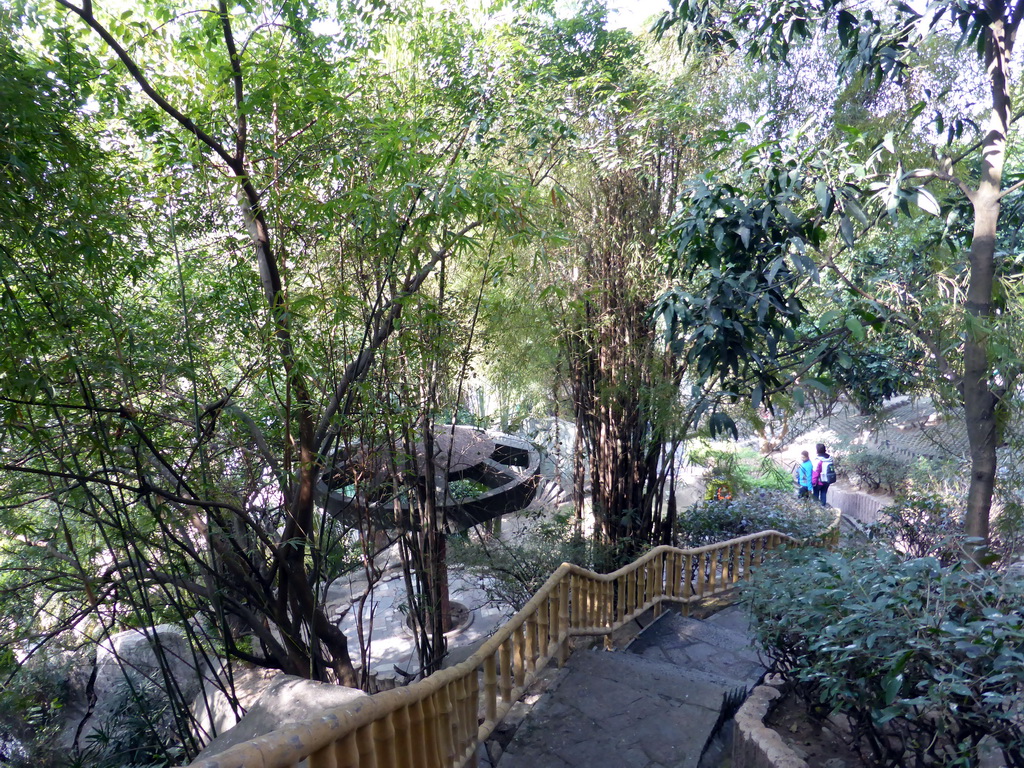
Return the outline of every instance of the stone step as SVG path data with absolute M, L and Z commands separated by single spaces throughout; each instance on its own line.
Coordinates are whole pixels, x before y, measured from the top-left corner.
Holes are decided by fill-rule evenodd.
M 764 676 L 765 668 L 753 646 L 753 638 L 748 628 L 749 620 L 743 610 L 730 608 L 728 614 L 719 618 L 717 622 L 705 621 L 684 617 L 674 612 L 667 612 L 641 632 L 627 648 L 628 652 L 652 660 L 675 665 L 707 680 L 716 682 L 723 686 L 743 687 L 749 692 Z
M 765 672 L 753 648 L 749 614 L 741 608 L 727 608 L 705 622 L 684 617 L 671 610 L 643 629 L 623 653 L 578 649 L 517 731 L 500 756 L 499 768 L 697 768 L 714 736 Z
M 540 701 L 501 756 L 499 768 L 650 768 L 665 766 L 696 768 L 704 748 L 719 723 L 723 687 L 679 668 L 627 653 L 580 650 L 572 655 L 561 683 Z

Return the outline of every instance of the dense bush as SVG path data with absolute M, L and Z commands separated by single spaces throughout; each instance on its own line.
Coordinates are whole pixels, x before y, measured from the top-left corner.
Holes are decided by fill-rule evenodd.
M 962 559 L 964 539 L 962 510 L 953 506 L 948 498 L 939 495 L 911 492 L 897 498 L 895 503 L 880 510 L 878 521 L 868 526 L 868 532 L 871 537 L 900 552 L 912 557 L 936 557 L 944 565 L 950 565 Z
M 584 567 L 593 567 L 596 553 L 592 542 L 581 534 L 568 512 L 561 512 L 546 520 L 539 513 L 521 512 L 512 519 L 502 539 L 480 536 L 450 537 L 448 547 L 449 564 L 463 568 L 477 580 L 479 586 L 494 604 L 520 610 L 563 562 L 571 562 Z
M 730 499 L 712 499 L 697 504 L 679 515 L 674 536 L 678 546 L 693 547 L 706 545 L 765 530 L 776 530 L 801 539 L 811 537 L 823 532 L 833 522 L 834 514 L 812 499 L 796 499 L 792 493 L 776 491 L 761 491 Z
M 1002 750 L 1007 766 L 1024 767 L 1024 738 L 1018 705 L 1024 686 L 1024 582 L 1004 575 L 944 567 L 933 557 L 909 559 L 889 551 L 845 555 L 818 550 L 788 551 L 757 573 L 746 594 L 757 620 L 758 637 L 774 671 L 780 672 L 818 715 L 838 713 L 849 717 L 856 746 L 877 766 L 977 765 L 979 741 L 988 734 Z
M 69 660 L 56 655 L 39 654 L 23 664 L 16 661 L 14 653 L 7 649 L 0 653 L 0 761 L 0 765 L 16 768 L 45 768 L 67 765 L 67 757 L 56 749 L 54 743 L 62 724 L 63 711 L 69 696 Z
M 736 496 L 759 490 L 786 490 L 792 487 L 792 476 L 768 456 L 762 456 L 750 448 L 730 446 L 724 448 L 709 444 L 702 444 L 688 452 L 688 462 L 705 468 L 703 479 L 709 499 L 721 496 Z
M 857 447 L 843 458 L 843 468 L 850 479 L 871 491 L 883 490 L 889 493 L 899 493 L 906 483 L 910 472 L 907 462 L 889 454 Z

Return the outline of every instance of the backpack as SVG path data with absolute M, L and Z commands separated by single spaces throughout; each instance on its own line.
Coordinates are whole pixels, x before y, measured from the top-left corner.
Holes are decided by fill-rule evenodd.
M 831 458 L 825 458 L 820 461 L 815 472 L 816 479 L 815 482 L 819 484 L 832 484 L 836 482 L 837 478 L 834 463 Z

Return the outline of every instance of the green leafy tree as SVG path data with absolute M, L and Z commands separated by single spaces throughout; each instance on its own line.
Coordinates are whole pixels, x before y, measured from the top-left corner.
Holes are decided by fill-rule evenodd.
M 869 6 L 852 8 L 838 2 L 808 3 L 729 3 L 671 0 L 671 8 L 657 23 L 662 35 L 675 27 L 680 40 L 745 51 L 751 58 L 786 62 L 800 43 L 823 31 L 835 31 L 839 76 L 849 82 L 858 78 L 869 87 L 902 86 L 931 61 L 921 53 L 934 43 L 952 40 L 959 54 L 975 57 L 985 74 L 975 100 L 985 103 L 985 123 L 960 154 L 950 152 L 925 168 L 878 165 L 883 152 L 896 153 L 891 137 L 857 160 L 832 152 L 829 159 L 844 161 L 831 168 L 817 168 L 823 157 L 795 164 L 788 160 L 769 164 L 779 173 L 753 235 L 737 213 L 735 222 L 719 221 L 717 245 L 739 238 L 744 253 L 756 237 L 764 237 L 763 256 L 749 264 L 756 288 L 743 300 L 719 306 L 767 307 L 756 324 L 737 317 L 738 328 L 763 334 L 769 345 L 777 341 L 783 326 L 770 316 L 778 311 L 780 320 L 798 318 L 804 311 L 790 289 L 774 295 L 773 291 L 786 283 L 775 279 L 784 268 L 811 273 L 815 267 L 807 251 L 821 248 L 826 237 L 834 234 L 850 248 L 871 223 L 862 203 L 872 198 L 893 218 L 915 205 L 936 216 L 942 212 L 933 188 L 945 185 L 963 197 L 970 220 L 969 247 L 959 255 L 965 259 L 965 285 L 959 302 L 963 312 L 964 342 L 954 361 L 943 355 L 946 364 L 956 370 L 962 392 L 971 453 L 971 481 L 964 530 L 976 540 L 987 540 L 995 475 L 999 403 L 1013 390 L 1016 367 L 1012 360 L 996 363 L 997 242 L 1001 227 L 1000 211 L 1019 187 L 1003 178 L 1011 126 L 1011 87 L 1015 37 L 1024 7 L 1009 3 L 966 4 L 939 1 L 922 8 L 899 4 L 880 11 Z M 972 115 L 948 111 L 940 102 L 934 126 L 950 140 L 969 136 Z M 722 367 L 737 365 L 731 343 L 724 349 L 707 348 L 710 360 L 721 360 Z M 906 132 L 930 104 L 925 100 L 908 105 L 903 123 Z M 756 400 L 778 382 L 764 379 L 754 390 Z M 694 262 L 709 263 L 725 250 L 695 255 Z M 772 243 L 781 249 L 773 260 L 767 258 Z M 805 201 L 802 210 L 792 208 L 793 198 Z M 690 246 L 682 236 L 680 254 Z M 825 252 L 824 264 L 835 268 Z
M 651 543 L 670 540 L 675 509 L 672 453 L 690 427 L 694 410 L 678 395 L 682 374 L 648 309 L 662 279 L 657 270 L 658 234 L 683 174 L 691 160 L 687 139 L 692 112 L 684 90 L 690 72 L 669 66 L 670 76 L 657 71 L 642 40 L 624 32 L 604 29 L 604 7 L 590 3 L 574 19 L 554 19 L 525 31 L 532 46 L 548 53 L 548 65 L 533 76 L 565 114 L 564 157 L 548 172 L 553 184 L 552 227 L 562 238 L 548 243 L 549 253 L 536 261 L 538 298 L 547 309 L 561 349 L 557 369 L 577 428 L 573 471 L 578 520 L 582 518 L 588 490 L 601 543 L 609 544 L 610 558 L 628 558 Z
M 387 425 L 375 407 L 391 395 L 370 375 L 391 361 L 396 333 L 416 334 L 403 317 L 440 266 L 476 250 L 480 232 L 518 232 L 528 225 L 529 184 L 519 183 L 491 128 L 511 105 L 495 97 L 487 35 L 438 11 L 373 7 L 341 18 L 343 34 L 317 33 L 315 5 L 191 8 L 156 4 L 113 13 L 101 5 L 59 2 L 58 8 L 29 6 L 22 21 L 42 52 L 35 69 L 17 64 L 17 46 L 5 45 L 4 123 L 18 127 L 5 135 L 3 263 L 6 345 L 1 357 L 5 539 L 5 595 L 13 605 L 3 642 L 20 649 L 83 630 L 92 638 L 128 627 L 174 620 L 192 633 L 197 656 L 219 654 L 314 679 L 358 684 L 347 638 L 340 632 L 327 597 L 328 581 L 353 563 L 343 539 L 349 522 L 332 520 L 318 502 L 321 479 L 337 449 L 381 440 L 420 417 L 401 412 Z M 446 382 L 456 369 L 447 359 L 428 370 Z M 372 564 L 371 536 L 360 555 Z

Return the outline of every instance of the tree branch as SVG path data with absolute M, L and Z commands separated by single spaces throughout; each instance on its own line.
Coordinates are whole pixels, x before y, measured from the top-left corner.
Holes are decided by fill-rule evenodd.
M 224 40 L 230 58 L 235 99 L 236 119 L 236 145 L 235 158 L 240 164 L 245 156 L 247 136 L 247 118 L 244 107 L 244 90 L 240 59 L 234 39 L 227 7 L 225 0 L 218 0 L 218 11 L 221 21 Z
M 351 386 L 365 376 L 379 349 L 389 337 L 401 312 L 402 301 L 415 293 L 440 261 L 447 256 L 453 243 L 480 225 L 481 221 L 477 220 L 468 224 L 454 236 L 448 245 L 432 253 L 431 257 L 420 270 L 407 278 L 398 294 L 393 297 L 379 308 L 368 325 L 375 326 L 375 330 L 358 356 L 347 365 L 334 393 L 317 426 L 315 443 L 320 450 L 324 449 L 329 437 L 330 422 L 337 413 Z
M 149 81 L 134 60 L 113 36 L 93 15 L 91 0 L 84 0 L 82 9 L 65 0 L 55 0 L 58 4 L 81 18 L 89 27 L 95 31 L 114 52 L 143 91 L 157 106 L 224 160 L 230 167 L 234 168 L 234 160 L 221 143 L 205 132 L 190 119 L 179 111 L 164 98 Z

